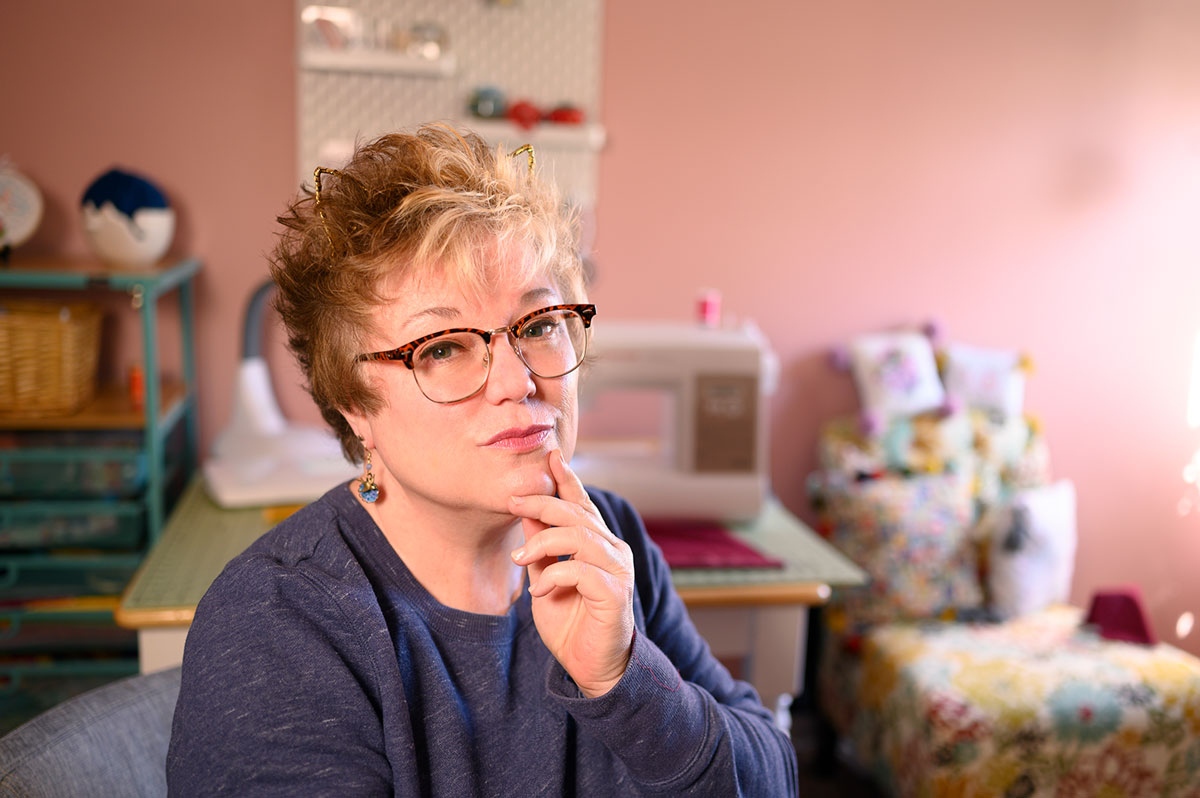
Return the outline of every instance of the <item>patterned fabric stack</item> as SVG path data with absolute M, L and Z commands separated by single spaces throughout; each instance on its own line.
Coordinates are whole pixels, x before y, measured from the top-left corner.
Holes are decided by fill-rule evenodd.
M 1155 646 L 1106 640 L 1082 623 L 1082 611 L 1067 606 L 1076 543 L 1075 492 L 1069 480 L 1052 482 L 1046 440 L 1021 407 L 1027 359 L 1014 352 L 935 344 L 936 336 L 907 333 L 863 336 L 850 346 L 849 363 L 863 407 L 859 415 L 826 424 L 818 443 L 819 471 L 810 478 L 810 494 L 828 540 L 870 574 L 870 584 L 837 591 L 826 610 L 816 699 L 823 714 L 889 794 L 900 796 L 1126 796 L 1200 796 L 1200 660 L 1163 643 Z
M 821 473 L 811 482 L 825 535 L 872 576 L 866 587 L 838 591 L 826 611 L 827 628 L 817 681 L 822 712 L 889 793 L 899 796 L 1200 796 L 1200 660 L 1167 645 L 1148 646 L 1104 640 L 1081 623 L 1081 610 L 1059 604 L 1015 613 L 996 601 L 996 584 L 1013 584 L 1002 542 L 1012 534 L 1012 512 L 1000 526 L 990 520 L 1015 497 L 1052 494 L 1045 441 L 1030 428 L 1024 442 L 1010 430 L 999 429 L 999 444 L 985 434 L 998 428 L 989 419 L 976 419 L 973 434 L 964 435 L 949 422 L 928 420 L 924 440 L 959 441 L 959 448 L 945 447 L 942 469 L 899 469 L 888 465 L 883 439 L 860 437 L 849 419 L 828 424 L 820 445 Z M 1043 585 L 1017 583 L 1023 595 L 1047 595 Z M 1074 518 L 1069 521 L 1073 555 Z
M 998 423 L 979 413 L 961 413 L 943 418 L 922 417 L 891 422 L 881 435 L 863 435 L 851 419 L 838 419 L 825 426 L 818 445 L 821 470 L 810 479 L 810 494 L 822 517 L 821 530 L 835 546 L 868 572 L 872 582 L 860 589 L 838 591 L 827 613 L 835 632 L 859 634 L 877 623 L 976 614 L 986 611 L 986 575 L 989 526 L 984 510 L 1003 506 L 1021 491 L 1044 486 L 1050 482 L 1048 452 L 1043 438 L 1025 418 Z M 900 426 L 920 433 L 894 432 Z
M 821 701 L 835 727 L 852 741 L 857 755 L 891 794 L 902 796 L 1123 796 L 1200 796 L 1200 660 L 1165 644 L 1147 646 L 1103 640 L 1081 624 L 1079 609 L 1057 606 L 1000 624 L 892 623 L 879 626 L 864 637 L 859 652 L 843 647 L 828 648 L 820 676 Z

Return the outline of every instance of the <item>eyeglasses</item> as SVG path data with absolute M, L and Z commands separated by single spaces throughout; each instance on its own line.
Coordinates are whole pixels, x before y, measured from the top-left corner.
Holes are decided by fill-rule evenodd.
M 594 304 L 562 304 L 539 309 L 523 316 L 511 325 L 490 330 L 470 328 L 454 328 L 426 335 L 396 349 L 360 355 L 355 359 L 359 362 L 382 361 L 400 361 L 413 371 L 418 387 L 427 398 L 436 403 L 454 403 L 470 398 L 482 390 L 488 379 L 493 358 L 490 349 L 493 336 L 507 334 L 515 352 L 532 374 L 542 378 L 561 377 L 577 369 L 585 358 L 589 328 L 596 309 Z

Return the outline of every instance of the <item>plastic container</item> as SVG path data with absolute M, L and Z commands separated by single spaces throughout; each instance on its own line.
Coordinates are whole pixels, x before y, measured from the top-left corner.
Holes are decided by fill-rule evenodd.
M 7 603 L 43 598 L 94 595 L 119 595 L 129 582 L 141 561 L 141 554 L 121 555 L 19 555 L 0 557 L 0 599 Z
M 94 451 L 83 454 L 50 449 L 0 450 L 0 498 L 16 497 L 27 498 L 127 498 L 137 496 L 145 487 L 147 476 L 145 455 L 133 450 Z
M 137 655 L 137 631 L 116 626 L 111 612 L 51 612 L 14 609 L 0 612 L 0 655 L 85 652 L 118 652 L 130 656 Z
M 131 549 L 141 544 L 145 526 L 143 505 L 131 502 L 79 501 L 54 503 L 42 502 L 18 502 L 0 503 L 0 550 L 34 550 L 56 547 L 114 549 Z

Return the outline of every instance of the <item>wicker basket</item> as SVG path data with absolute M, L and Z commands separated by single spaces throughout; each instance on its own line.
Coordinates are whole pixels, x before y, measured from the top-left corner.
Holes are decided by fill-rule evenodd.
M 95 395 L 101 321 L 102 313 L 93 306 L 80 303 L 52 303 L 29 300 L 0 300 L 0 414 L 17 415 L 50 415 L 75 413 Z

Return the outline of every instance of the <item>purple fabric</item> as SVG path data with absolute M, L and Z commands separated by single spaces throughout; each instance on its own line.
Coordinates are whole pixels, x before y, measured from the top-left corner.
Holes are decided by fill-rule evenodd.
M 1085 623 L 1094 626 L 1103 638 L 1147 645 L 1154 645 L 1157 641 L 1145 611 L 1140 590 L 1135 586 L 1131 585 L 1094 592 Z
M 646 528 L 651 538 L 659 547 L 668 566 L 672 568 L 782 568 L 783 562 L 777 558 L 767 556 L 739 540 L 725 527 L 712 523 L 685 521 L 666 521 L 654 519 L 646 521 Z
M 637 631 L 630 667 L 614 689 L 599 699 L 584 699 L 544 646 L 532 622 L 527 591 L 504 617 L 459 612 L 440 604 L 416 581 L 349 490 L 341 486 L 281 524 L 229 564 L 200 603 L 188 639 L 168 761 L 170 794 L 482 796 L 486 795 L 620 796 L 633 795 L 789 796 L 797 793 L 795 751 L 749 685 L 734 680 L 712 656 L 670 585 L 668 568 L 630 505 L 609 493 L 590 491 L 611 530 L 631 544 L 636 564 L 635 612 Z

